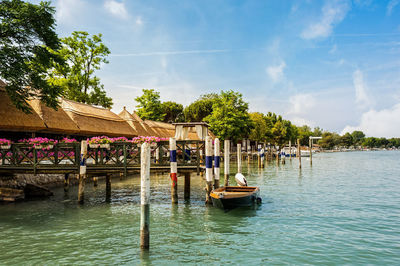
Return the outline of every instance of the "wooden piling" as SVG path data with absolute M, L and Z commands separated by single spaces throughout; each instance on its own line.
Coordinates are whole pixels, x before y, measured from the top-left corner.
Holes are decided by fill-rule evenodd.
M 177 182 L 177 161 L 176 144 L 176 140 L 175 138 L 171 138 L 169 139 L 170 151 L 170 164 L 171 172 L 170 170 L 171 186 L 171 201 L 173 204 L 177 204 L 178 202 Z
M 300 141 L 301 140 L 297 139 L 297 152 L 296 156 L 298 157 L 299 163 L 299 169 L 300 169 L 302 168 L 301 163 L 301 152 Z
M 211 137 L 207 136 L 205 140 L 205 155 L 206 175 L 206 204 L 212 204 L 212 201 L 210 197 L 210 194 L 212 190 L 213 173 L 212 170 L 212 141 Z
M 224 140 L 224 186 L 228 186 L 229 184 L 230 163 L 230 140 Z
M 310 159 L 310 164 L 312 167 L 312 140 L 310 137 L 309 142 Z
M 87 141 L 82 139 L 81 144 L 80 164 L 79 184 L 78 185 L 78 203 L 82 204 L 84 201 L 84 191 L 85 183 L 87 175 L 86 168 L 87 146 Z
M 110 202 L 111 200 L 111 174 L 106 174 L 106 202 Z
M 219 188 L 220 184 L 219 182 L 220 178 L 220 142 L 218 138 L 217 137 L 214 141 L 214 189 Z
M 68 173 L 64 175 L 64 192 L 68 192 L 69 190 L 70 180 L 69 175 Z
M 98 177 L 93 177 L 93 186 L 96 187 L 98 186 Z
M 290 152 L 289 156 L 291 162 L 292 159 L 292 153 L 291 140 L 289 140 L 289 154 Z
M 189 200 L 190 198 L 190 183 L 191 173 L 189 172 L 185 172 L 184 175 L 185 180 L 184 187 L 184 198 L 185 200 Z
M 258 164 L 258 168 L 261 168 L 261 145 L 259 144 L 257 148 L 257 154 Z
M 238 168 L 237 172 L 240 173 L 242 172 L 241 157 L 241 145 L 239 142 L 237 145 L 237 160 Z
M 140 248 L 143 250 L 148 250 L 150 243 L 150 234 L 149 230 L 150 224 L 150 168 L 150 143 L 143 143 L 141 146 L 141 208 L 140 231 Z

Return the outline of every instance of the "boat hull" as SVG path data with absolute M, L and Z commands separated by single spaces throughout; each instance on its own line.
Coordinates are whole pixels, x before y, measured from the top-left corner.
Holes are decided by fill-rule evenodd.
M 244 192 L 240 192 L 235 195 L 235 192 L 224 192 L 225 187 L 212 191 L 211 196 L 213 206 L 223 209 L 233 209 L 239 207 L 250 207 L 256 204 L 261 203 L 261 199 L 259 196 L 260 192 L 258 188 L 254 186 L 253 190 L 245 193 Z M 238 190 L 249 187 L 227 187 L 230 188 L 235 188 L 233 189 Z

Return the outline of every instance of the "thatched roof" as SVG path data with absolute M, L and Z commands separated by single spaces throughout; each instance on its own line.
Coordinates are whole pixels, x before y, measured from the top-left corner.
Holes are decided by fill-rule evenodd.
M 45 131 L 50 132 L 56 132 L 66 134 L 77 134 L 80 130 L 73 120 L 67 114 L 63 109 L 59 107 L 58 110 L 55 110 L 46 106 L 40 100 L 37 99 L 29 101 L 29 103 L 32 108 L 39 116 L 45 124 L 47 128 Z
M 3 86 L 3 88 L 0 88 L 0 130 L 5 131 L 23 131 L 32 132 L 46 129 L 46 126 L 37 113 L 33 112 L 31 114 L 27 114 L 17 109 L 10 99 L 8 95 L 4 89 L 5 84 L 1 81 L 0 87 Z
M 136 133 L 137 136 L 153 136 L 154 133 L 151 129 L 150 131 L 148 130 L 147 129 L 142 120 L 141 120 L 135 113 L 136 117 L 127 111 L 125 107 L 124 107 L 123 111 L 122 111 L 117 115 L 123 119 L 133 128 Z
M 175 135 L 175 127 L 171 124 L 166 123 L 162 122 L 154 121 L 150 120 L 146 120 L 143 122 L 155 132 L 155 136 L 166 138 L 174 137 Z
M 97 135 L 120 136 L 132 137 L 136 135 L 136 131 L 123 119 L 109 110 L 103 108 L 75 102 L 70 100 L 62 99 L 62 108 L 75 123 L 76 123 L 80 130 L 80 134 L 89 135 Z

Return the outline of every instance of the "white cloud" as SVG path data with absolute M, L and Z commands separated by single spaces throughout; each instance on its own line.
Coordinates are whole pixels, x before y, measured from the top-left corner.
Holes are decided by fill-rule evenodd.
M 327 37 L 332 34 L 333 28 L 336 24 L 340 23 L 345 17 L 350 7 L 349 3 L 346 1 L 337 1 L 327 2 L 322 9 L 322 15 L 321 19 L 317 22 L 310 25 L 300 34 L 303 39 L 311 39 L 322 38 Z
M 360 130 L 364 132 L 367 136 L 382 137 L 400 137 L 400 103 L 399 103 L 388 109 L 383 109 L 379 111 L 374 110 L 370 110 L 362 115 L 360 124 L 357 126 L 347 126 L 343 129 L 342 134 L 356 130 Z
M 310 115 L 312 110 L 315 106 L 316 104 L 316 100 L 314 96 L 311 94 L 301 93 L 290 97 L 289 100 L 289 105 L 288 110 L 286 114 L 295 125 L 300 126 L 306 125 L 311 126 L 311 127 L 315 125 L 315 123 L 303 117 Z
M 56 3 L 56 14 L 55 16 L 58 24 L 70 24 L 76 22 L 77 18 L 84 8 L 84 3 L 80 0 L 58 0 Z
M 337 50 L 337 46 L 335 43 L 332 48 L 331 48 L 329 52 L 330 54 L 334 54 Z
M 141 17 L 139 17 L 141 16 L 137 17 L 135 22 L 137 26 L 138 24 L 139 26 L 143 24 L 143 21 Z
M 388 3 L 387 8 L 387 12 L 385 13 L 389 16 L 391 15 L 393 10 L 400 2 L 400 0 L 392 0 Z
M 269 76 L 274 83 L 275 83 L 283 79 L 284 75 L 284 69 L 286 66 L 286 64 L 283 60 L 280 64 L 272 66 L 267 67 L 266 71 Z
M 128 13 L 125 7 L 125 3 L 112 0 L 106 0 L 104 4 L 104 8 L 111 14 L 116 17 L 124 19 L 128 18 Z
M 353 84 L 355 89 L 356 103 L 360 108 L 365 108 L 370 106 L 371 105 L 371 101 L 367 94 L 367 89 L 366 85 L 364 81 L 363 74 L 358 68 L 353 74 Z

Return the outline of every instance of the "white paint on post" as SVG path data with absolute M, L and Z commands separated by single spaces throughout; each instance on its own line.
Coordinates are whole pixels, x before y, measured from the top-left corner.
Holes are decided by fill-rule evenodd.
M 237 145 L 237 157 L 238 169 L 238 173 L 241 173 L 242 172 L 241 157 L 241 145 L 239 142 Z
M 212 165 L 212 157 L 213 153 L 212 144 L 212 138 L 208 136 L 207 135 L 205 142 L 205 147 L 206 165 L 206 181 L 208 182 L 212 182 L 213 178 Z
M 230 164 L 230 140 L 224 140 L 224 174 L 225 180 L 224 185 L 227 186 L 229 185 Z
M 216 181 L 216 184 L 217 182 L 219 187 L 220 171 L 220 141 L 217 137 L 214 142 L 214 177 Z
M 150 235 L 149 231 L 150 217 L 150 208 L 149 206 L 150 200 L 150 143 L 143 143 L 141 146 L 141 208 L 140 231 L 140 245 L 141 249 L 149 249 L 149 243 Z

